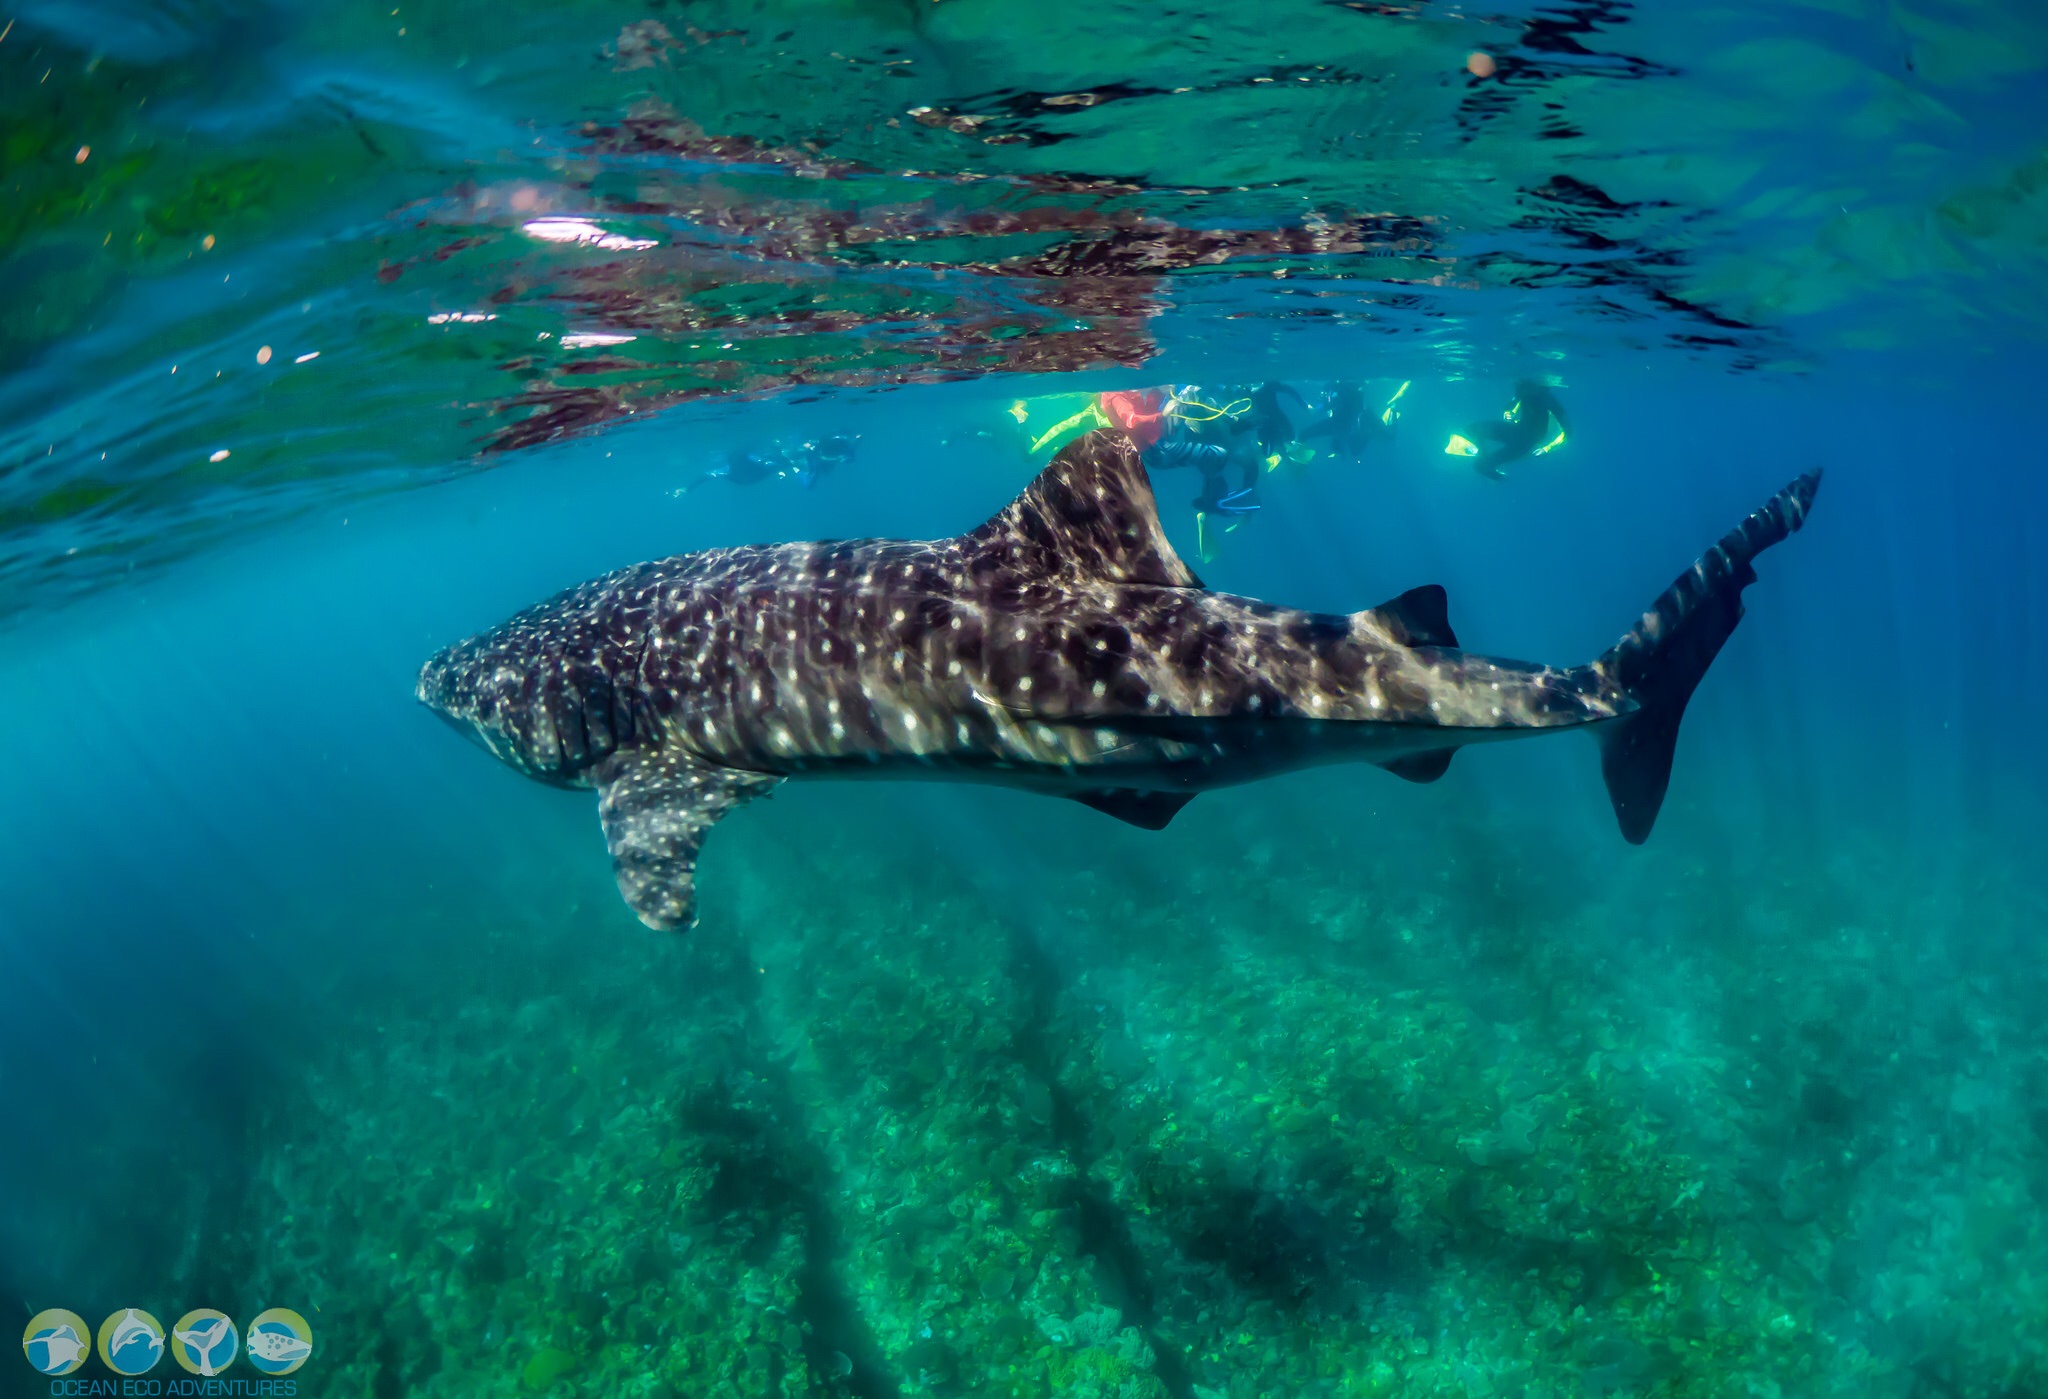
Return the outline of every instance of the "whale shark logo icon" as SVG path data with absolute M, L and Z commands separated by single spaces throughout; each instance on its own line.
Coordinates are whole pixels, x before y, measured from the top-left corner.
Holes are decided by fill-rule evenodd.
M 313 1353 L 312 1331 L 307 1321 L 301 1314 L 287 1308 L 272 1308 L 261 1313 L 248 1324 L 243 1344 L 252 1366 L 268 1375 L 283 1375 L 293 1373 L 306 1363 Z

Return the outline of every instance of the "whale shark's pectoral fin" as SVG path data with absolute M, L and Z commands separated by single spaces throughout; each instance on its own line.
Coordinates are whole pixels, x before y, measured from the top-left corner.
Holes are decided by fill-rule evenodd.
M 783 779 L 771 775 L 703 764 L 675 750 L 634 750 L 615 754 L 593 771 L 600 795 L 599 813 L 621 895 L 642 921 L 656 930 L 684 930 L 694 922 L 694 867 L 704 836 L 721 817 L 746 800 L 767 793 Z
M 1153 791 L 1124 788 L 1090 790 L 1071 794 L 1071 799 L 1145 830 L 1163 830 L 1196 794 Z
M 1008 507 L 964 538 L 976 567 L 1038 577 L 1057 576 L 1130 585 L 1200 589 L 1204 585 L 1175 552 L 1160 522 L 1153 490 L 1134 441 L 1122 431 L 1101 428 L 1064 446 L 1039 476 Z
M 1378 764 L 1385 770 L 1411 782 L 1422 784 L 1433 783 L 1445 775 L 1455 751 L 1451 747 L 1412 754 Z

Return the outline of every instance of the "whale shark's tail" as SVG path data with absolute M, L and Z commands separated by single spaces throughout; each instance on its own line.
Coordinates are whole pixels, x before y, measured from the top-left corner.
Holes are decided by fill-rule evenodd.
M 1625 839 L 1638 845 L 1648 838 L 1666 793 L 1680 721 L 1698 683 L 1744 614 L 1741 592 L 1757 578 L 1751 564 L 1757 555 L 1802 527 L 1822 477 L 1818 469 L 1792 482 L 1713 546 L 1662 594 L 1630 631 L 1590 668 L 1637 706 L 1631 712 L 1596 729 L 1606 786 Z

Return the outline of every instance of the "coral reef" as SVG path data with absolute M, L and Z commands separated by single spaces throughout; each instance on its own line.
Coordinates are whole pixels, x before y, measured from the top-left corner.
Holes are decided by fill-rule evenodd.
M 1332 821 L 1296 831 L 1278 800 L 1218 811 L 1179 848 L 1238 852 L 1176 870 L 1121 831 L 1052 837 L 1098 848 L 1017 896 L 803 810 L 727 842 L 717 903 L 692 941 L 645 936 L 608 905 L 508 908 L 495 929 L 442 920 L 392 981 L 435 989 L 373 1004 L 297 1095 L 257 1128 L 262 1162 L 244 1236 L 250 1270 L 333 1336 L 324 1395 L 940 1395 L 1219 1399 L 1274 1395 L 2025 1395 L 2048 1387 L 2048 1119 L 2048 1059 L 2025 1011 L 2043 995 L 2039 896 L 2016 883 L 1940 900 L 1875 848 L 1840 852 L 1823 875 L 1796 856 L 1688 856 L 1668 847 L 1619 875 L 1576 869 L 1535 830 L 1481 823 L 1360 854 Z

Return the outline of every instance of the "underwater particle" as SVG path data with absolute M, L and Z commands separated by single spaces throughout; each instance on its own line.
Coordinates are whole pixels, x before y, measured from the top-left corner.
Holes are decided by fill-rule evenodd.
M 314 350 L 298 355 L 293 362 L 296 364 L 303 364 L 319 357 L 320 351 Z
M 260 347 L 256 354 L 256 360 L 259 365 L 266 365 L 272 357 L 272 348 L 267 344 Z
M 78 149 L 74 157 L 74 163 L 81 165 L 86 162 L 90 155 L 90 145 L 81 145 Z
M 204 236 L 201 241 L 202 250 L 210 251 L 216 246 L 216 236 L 210 233 Z
M 538 1353 L 530 1359 L 522 1369 L 522 1383 L 530 1390 L 541 1391 L 576 1368 L 577 1358 L 568 1351 L 551 1347 Z
M 227 459 L 230 455 L 230 449 L 218 449 L 211 453 L 208 459 L 210 463 L 218 463 Z
M 1472 75 L 1479 78 L 1485 78 L 1493 76 L 1497 70 L 1497 62 L 1489 53 L 1475 50 L 1468 55 L 1465 66 Z

